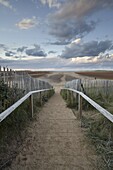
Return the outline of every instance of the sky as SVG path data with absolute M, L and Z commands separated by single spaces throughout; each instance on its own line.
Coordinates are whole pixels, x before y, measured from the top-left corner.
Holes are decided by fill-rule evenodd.
M 14 69 L 21 69 L 44 70 L 59 70 L 64 71 L 89 70 L 113 70 L 113 0 L 0 0 L 0 65 Z

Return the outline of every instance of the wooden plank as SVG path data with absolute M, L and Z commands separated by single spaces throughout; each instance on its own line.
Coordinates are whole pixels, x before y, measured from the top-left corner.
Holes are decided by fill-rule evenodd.
M 66 99 L 68 103 L 69 97 L 69 90 L 66 90 Z
M 113 115 L 105 109 L 98 104 L 90 98 L 83 93 L 79 91 L 71 89 L 65 88 L 62 89 L 65 90 L 69 90 L 81 95 L 86 101 L 87 101 L 95 108 L 109 120 L 113 123 Z
M 31 117 L 33 118 L 34 113 L 33 102 L 33 95 L 34 94 L 30 95 L 30 105 Z
M 73 92 L 71 90 L 71 105 L 73 106 L 74 103 L 73 98 Z
M 3 67 L 3 78 L 5 84 L 5 67 Z
M 79 115 L 78 114 L 78 119 L 81 119 L 82 117 L 82 97 L 79 93 L 78 100 L 78 105 L 79 103 L 78 107 Z
M 40 104 L 42 107 L 42 94 L 40 90 Z

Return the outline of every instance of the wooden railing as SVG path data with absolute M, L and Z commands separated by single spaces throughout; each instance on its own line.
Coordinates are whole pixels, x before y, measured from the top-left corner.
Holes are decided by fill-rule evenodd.
M 93 95 L 91 94 L 95 94 L 95 96 L 101 95 L 100 94 L 100 92 L 102 96 L 108 96 L 112 97 L 113 89 L 113 80 L 102 79 L 88 78 L 82 78 L 80 79 L 75 79 L 71 81 L 66 82 L 65 84 L 65 88 L 76 89 L 74 90 L 80 91 L 89 96 L 90 97 Z
M 31 115 L 33 118 L 33 111 L 34 113 L 33 108 L 33 94 L 40 93 L 40 101 L 42 104 L 42 92 L 46 92 L 45 93 L 48 91 L 52 91 L 55 89 L 52 88 L 50 89 L 45 89 L 41 90 L 31 91 L 28 93 L 23 97 L 11 106 L 3 112 L 0 114 L 0 122 L 1 122 L 8 116 L 18 107 L 27 99 L 29 98 L 30 100 L 30 105 Z
M 48 82 L 42 80 L 38 78 L 34 78 L 29 75 L 28 72 L 29 71 L 15 71 L 8 68 L 2 67 L 0 65 L 0 88 L 1 92 L 0 99 L 0 113 L 7 109 L 9 107 L 14 103 L 27 94 L 31 91 L 41 90 L 44 89 L 48 89 L 52 88 L 52 85 Z M 38 76 L 38 71 L 37 74 Z
M 79 116 L 78 116 L 81 120 L 82 114 L 82 100 L 83 98 L 89 103 L 97 110 L 103 115 L 110 121 L 113 123 L 113 115 L 98 104 L 86 95 L 83 93 L 79 91 L 72 89 L 68 88 L 65 88 L 61 89 L 61 93 L 64 89 L 65 90 L 68 92 L 69 90 L 70 92 L 78 94 L 78 103 L 79 107 L 78 105 Z

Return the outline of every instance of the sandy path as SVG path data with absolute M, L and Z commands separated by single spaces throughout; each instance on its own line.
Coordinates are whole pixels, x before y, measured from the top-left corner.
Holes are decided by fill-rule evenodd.
M 97 157 L 96 157 L 95 153 L 91 148 L 91 146 L 89 150 L 89 147 L 85 139 L 84 133 L 83 132 L 78 121 L 75 117 L 70 109 L 66 108 L 66 104 L 58 93 L 56 93 L 43 108 L 39 114 L 35 122 L 29 127 L 28 132 L 28 137 L 24 143 L 20 152 L 20 153 L 13 162 L 11 168 L 8 169 L 13 170 L 96 170 L 95 166 Z

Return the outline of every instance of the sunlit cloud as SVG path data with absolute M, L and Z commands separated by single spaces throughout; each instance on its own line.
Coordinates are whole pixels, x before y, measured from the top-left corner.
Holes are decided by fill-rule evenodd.
M 113 62 L 113 57 L 110 59 L 109 60 L 104 58 L 103 59 L 99 59 L 98 56 L 91 58 L 92 57 L 87 57 L 79 58 L 81 57 L 75 58 L 74 58 L 73 62 L 71 58 L 66 60 L 63 58 L 53 57 L 55 58 L 44 58 L 36 59 L 38 58 L 32 59 L 30 60 L 23 56 L 23 60 L 20 60 L 18 56 L 17 55 L 17 59 L 12 59 L 14 60 L 0 58 L 0 62 L 2 66 L 6 66 L 7 64 L 10 68 L 17 69 L 24 69 L 41 70 L 48 70 L 52 71 L 52 70 L 56 71 L 59 70 L 66 71 L 73 70 L 71 71 L 80 70 L 78 71 L 83 70 L 97 69 L 104 70 L 104 69 L 113 70 L 112 64 Z M 92 66 L 93 64 L 93 68 Z
M 93 57 L 97 56 L 101 53 L 106 53 L 104 52 L 108 51 L 112 49 L 113 42 L 109 40 L 104 40 L 106 41 L 93 41 L 85 43 L 81 43 L 77 44 L 78 43 L 73 43 L 68 46 L 66 46 L 61 55 L 62 58 L 73 58 L 80 57 L 89 56 L 93 56 Z
M 74 44 L 72 43 L 79 44 L 81 42 L 81 38 L 79 38 L 74 40 L 70 43 Z
M 16 24 L 17 27 L 22 30 L 25 30 L 35 27 L 38 23 L 35 17 L 31 18 L 32 19 L 28 18 L 25 18 L 21 20 L 21 21 Z

